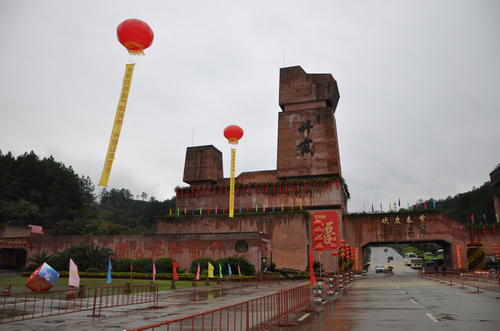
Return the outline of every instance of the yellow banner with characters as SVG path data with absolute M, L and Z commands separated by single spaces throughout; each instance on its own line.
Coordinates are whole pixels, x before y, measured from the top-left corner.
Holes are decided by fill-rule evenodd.
M 230 181 L 230 196 L 229 213 L 229 217 L 232 218 L 234 214 L 234 199 L 235 179 L 235 160 L 236 150 L 233 148 L 231 148 L 231 160 Z
M 99 182 L 99 186 L 107 186 L 113 162 L 117 147 L 123 121 L 132 79 L 134 67 L 134 64 L 127 64 L 126 67 L 122 88 L 118 105 L 114 121 L 111 135 L 107 152 L 101 177 Z

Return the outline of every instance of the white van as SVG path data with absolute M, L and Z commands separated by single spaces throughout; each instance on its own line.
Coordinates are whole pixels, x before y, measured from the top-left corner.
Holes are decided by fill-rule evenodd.
M 404 259 L 404 264 L 408 266 L 411 265 L 411 260 L 418 257 L 417 256 L 415 253 L 406 253 Z

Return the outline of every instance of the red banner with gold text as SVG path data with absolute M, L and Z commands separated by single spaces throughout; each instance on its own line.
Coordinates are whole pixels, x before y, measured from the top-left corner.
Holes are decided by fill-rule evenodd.
M 311 229 L 312 231 L 316 228 L 313 223 L 317 220 L 319 220 L 323 223 L 321 236 L 323 237 L 323 241 L 322 245 L 324 248 L 324 250 L 333 250 L 338 248 L 339 242 L 339 235 L 338 237 L 339 229 L 339 216 L 338 211 L 319 211 L 311 213 Z M 318 236 L 312 232 L 312 239 Z M 337 248 L 332 247 L 336 243 Z

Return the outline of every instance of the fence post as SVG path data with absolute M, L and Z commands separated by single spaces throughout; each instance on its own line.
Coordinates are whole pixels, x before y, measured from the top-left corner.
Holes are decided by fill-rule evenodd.
M 80 284 L 80 288 L 78 292 L 78 297 L 80 298 L 84 298 L 86 297 L 85 286 L 84 284 Z
M 69 286 L 69 288 L 66 294 L 66 299 L 75 299 L 76 295 L 74 289 L 74 287 L 73 286 Z
M 104 317 L 104 315 L 96 314 L 97 298 L 97 287 L 95 287 L 94 290 L 94 302 L 93 306 L 92 315 L 87 315 L 87 317 Z M 99 313 L 100 311 L 100 306 L 99 308 Z
M 11 283 L 6 283 L 4 290 L 2 292 L 2 296 L 10 295 L 11 293 Z

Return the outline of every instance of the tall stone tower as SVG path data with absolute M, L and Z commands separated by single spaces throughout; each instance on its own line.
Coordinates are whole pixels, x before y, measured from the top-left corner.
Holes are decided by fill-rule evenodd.
M 341 176 L 341 167 L 335 116 L 335 112 L 339 98 L 337 83 L 331 74 L 308 74 L 299 66 L 280 69 L 279 105 L 283 111 L 279 113 L 278 134 L 277 176 L 281 180 L 294 178 L 302 179 L 325 176 Z

